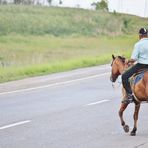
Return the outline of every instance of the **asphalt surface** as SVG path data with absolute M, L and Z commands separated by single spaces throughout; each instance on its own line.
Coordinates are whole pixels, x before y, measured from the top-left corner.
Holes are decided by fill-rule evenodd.
M 109 79 L 110 73 L 110 65 L 105 65 L 96 67 L 80 69 L 68 72 L 61 73 L 40 77 L 31 78 L 23 80 L 0 84 L 0 148 L 148 148 L 148 104 L 142 104 L 138 124 L 138 129 L 137 136 L 129 136 L 129 133 L 124 133 L 120 124 L 118 113 L 121 99 L 121 85 L 117 84 L 114 90 Z M 124 116 L 131 130 L 133 124 L 133 114 L 134 106 L 132 103 L 126 111 Z

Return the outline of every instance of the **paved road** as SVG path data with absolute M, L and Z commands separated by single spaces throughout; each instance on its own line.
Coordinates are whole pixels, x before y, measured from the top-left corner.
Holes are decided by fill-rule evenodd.
M 136 137 L 132 137 L 124 133 L 120 125 L 118 114 L 121 94 L 120 88 L 117 84 L 117 89 L 113 89 L 109 80 L 109 75 L 110 69 L 109 65 L 106 65 L 97 67 L 87 68 L 46 76 L 27 79 L 13 82 L 0 84 L 0 148 L 148 148 L 148 104 L 142 104 L 139 120 L 139 125 L 138 132 Z M 133 123 L 132 117 L 133 107 L 134 107 L 131 103 L 125 114 L 126 120 L 131 128 Z

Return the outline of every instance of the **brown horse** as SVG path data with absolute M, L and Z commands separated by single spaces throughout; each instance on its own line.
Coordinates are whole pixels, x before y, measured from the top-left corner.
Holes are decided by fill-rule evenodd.
M 137 101 L 133 102 L 135 103 L 135 109 L 133 117 L 134 119 L 134 125 L 133 129 L 130 134 L 131 136 L 135 136 L 136 135 L 137 127 L 137 123 L 139 111 L 141 102 L 144 101 L 148 101 L 148 72 L 147 70 L 144 74 L 143 78 L 136 84 L 132 86 L 132 89 L 134 93 L 137 100 Z M 116 56 L 112 55 L 112 61 L 113 59 L 111 66 L 112 67 L 110 80 L 113 82 L 115 82 L 119 75 L 120 75 L 129 67 L 128 63 L 127 63 L 125 58 L 120 56 L 114 57 Z M 123 113 L 126 108 L 127 108 L 128 104 L 123 101 L 119 110 L 119 116 L 121 121 L 121 125 L 122 125 L 125 132 L 129 132 L 129 126 L 125 124 L 125 122 L 123 118 Z M 124 89 L 122 89 L 123 99 L 126 97 L 126 94 Z

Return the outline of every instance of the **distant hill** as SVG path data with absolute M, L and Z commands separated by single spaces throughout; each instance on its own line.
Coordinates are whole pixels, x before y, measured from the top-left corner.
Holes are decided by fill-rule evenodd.
M 97 36 L 104 35 L 115 36 L 127 34 L 135 34 L 140 27 L 144 27 L 148 26 L 148 20 L 143 18 L 138 17 L 129 15 L 113 13 L 109 13 L 100 11 L 86 10 L 80 9 L 64 8 L 33 6 L 21 6 L 10 5 L 6 6 L 0 6 L 0 35 L 14 34 L 29 35 L 46 35 L 46 34 L 54 36 Z

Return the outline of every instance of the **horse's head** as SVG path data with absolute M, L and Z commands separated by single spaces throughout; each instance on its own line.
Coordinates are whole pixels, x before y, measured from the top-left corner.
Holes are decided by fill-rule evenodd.
M 125 58 L 121 56 L 114 57 L 116 56 L 112 55 L 112 62 L 111 67 L 112 67 L 110 79 L 112 82 L 115 82 L 119 75 L 123 72 L 125 64 Z

